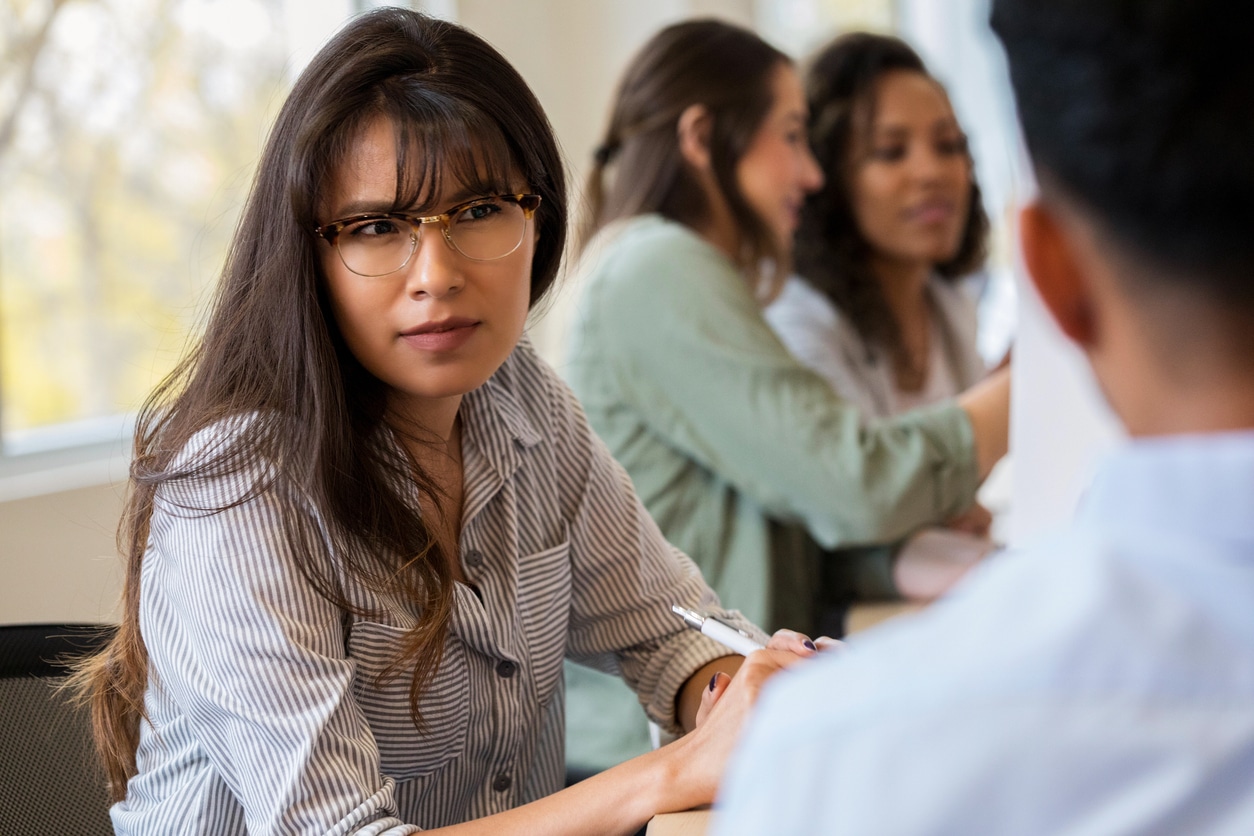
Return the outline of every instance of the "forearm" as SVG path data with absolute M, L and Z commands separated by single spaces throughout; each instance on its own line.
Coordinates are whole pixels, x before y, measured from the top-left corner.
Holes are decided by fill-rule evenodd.
M 763 684 L 775 672 L 802 659 L 795 651 L 767 649 L 745 657 L 723 657 L 710 665 L 730 662 L 740 668 L 735 679 L 725 684 L 717 701 L 711 694 L 701 726 L 671 744 L 616 766 L 555 794 L 498 815 L 430 832 L 452 836 L 510 836 L 539 833 L 555 836 L 574 836 L 587 833 L 630 834 L 658 813 L 682 810 L 712 802 L 720 779 L 742 725 Z M 779 646 L 804 647 L 802 635 L 781 630 L 771 642 Z M 699 682 L 709 664 L 690 677 L 689 686 Z M 805 648 L 812 655 L 813 644 Z M 706 693 L 704 686 L 696 691 Z
M 988 475 L 992 468 L 1008 452 L 1010 396 L 1010 368 L 1004 368 L 994 372 L 982 381 L 966 391 L 958 399 L 958 404 L 967 414 L 973 431 L 978 477 L 981 481 Z
M 678 747 L 673 744 L 666 748 L 640 756 L 589 778 L 561 791 L 523 806 L 481 819 L 425 832 L 441 836 L 518 836 L 543 833 L 547 836 L 585 836 L 590 833 L 616 835 L 635 833 L 657 813 L 685 809 L 712 801 L 712 788 L 705 798 L 684 785 Z

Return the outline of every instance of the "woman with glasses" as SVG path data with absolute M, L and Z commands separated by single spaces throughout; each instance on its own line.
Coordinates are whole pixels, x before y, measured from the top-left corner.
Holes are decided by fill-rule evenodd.
M 865 426 L 856 408 L 787 352 L 761 314 L 790 268 L 793 239 L 807 195 L 820 190 L 824 177 L 806 142 L 806 99 L 792 62 L 753 34 L 723 22 L 694 20 L 664 29 L 637 54 L 621 80 L 589 181 L 592 239 L 584 252 L 583 287 L 566 372 L 595 429 L 631 476 L 637 491 L 669 540 L 694 558 L 727 607 L 736 607 L 757 623 L 820 633 L 828 608 L 850 597 L 893 596 L 904 582 L 924 581 L 898 544 L 923 527 L 946 520 L 974 505 L 976 487 L 1007 448 L 1008 377 L 1004 373 L 952 401 Z M 572 768 L 593 771 L 649 747 L 646 725 L 634 698 L 610 678 L 573 667 L 568 670 L 570 709 L 568 747 Z
M 802 635 L 781 633 L 745 663 L 674 618 L 672 604 L 708 612 L 765 641 L 759 629 L 720 606 L 692 563 L 666 543 L 567 390 L 522 337 L 527 312 L 554 280 L 563 247 L 567 211 L 561 160 L 547 120 L 519 75 L 485 42 L 453 25 L 391 8 L 362 16 L 329 42 L 301 75 L 272 129 L 202 340 L 141 414 L 122 540 L 127 563 L 123 617 L 115 641 L 81 669 L 114 799 L 113 822 L 122 834 L 406 834 L 425 829 L 460 834 L 631 833 L 655 813 L 708 803 L 739 724 L 766 675 L 814 649 Z M 621 673 L 657 722 L 674 731 L 696 729 L 666 749 L 563 792 L 563 657 Z

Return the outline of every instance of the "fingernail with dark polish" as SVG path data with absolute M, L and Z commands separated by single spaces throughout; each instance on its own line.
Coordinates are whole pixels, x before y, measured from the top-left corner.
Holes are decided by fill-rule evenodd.
M 806 648 L 813 651 L 818 651 L 816 646 L 811 640 L 807 639 L 802 643 Z
M 718 678 L 718 674 L 716 673 L 712 675 L 709 685 L 709 689 L 712 693 L 716 688 Z

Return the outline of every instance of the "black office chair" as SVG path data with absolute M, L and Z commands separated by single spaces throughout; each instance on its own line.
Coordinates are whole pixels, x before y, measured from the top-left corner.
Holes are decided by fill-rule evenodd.
M 72 704 L 57 688 L 68 672 L 63 661 L 97 650 L 111 637 L 114 628 L 84 625 L 0 625 L 0 834 L 39 833 L 112 834 L 104 778 L 93 748 L 88 713 Z

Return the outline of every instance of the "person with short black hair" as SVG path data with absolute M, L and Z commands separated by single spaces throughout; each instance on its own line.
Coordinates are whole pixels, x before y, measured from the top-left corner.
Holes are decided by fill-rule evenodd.
M 923 613 L 858 637 L 847 654 L 801 666 L 768 688 L 720 790 L 714 831 L 721 836 L 744 834 L 1163 833 L 1247 833 L 1254 829 L 1254 797 L 1249 788 L 1254 749 L 1254 249 L 1248 201 L 1254 190 L 1254 59 L 1230 3 L 1205 0 L 994 0 L 992 22 L 1007 51 L 1023 129 L 1040 183 L 1040 196 L 1021 213 L 1023 257 L 1040 296 L 1064 333 L 1080 348 L 1131 440 L 1104 460 L 1071 528 L 1057 538 L 983 565 L 950 597 Z

